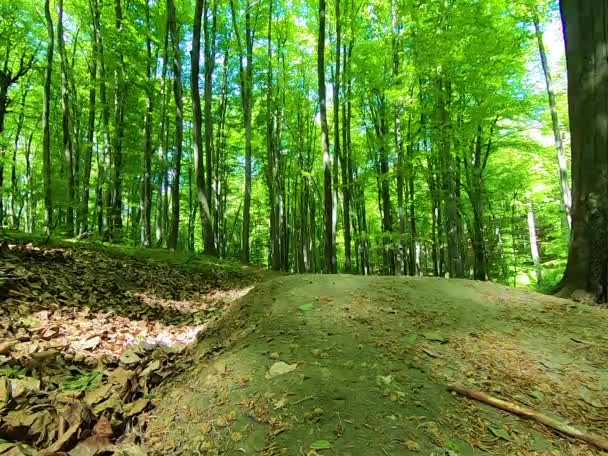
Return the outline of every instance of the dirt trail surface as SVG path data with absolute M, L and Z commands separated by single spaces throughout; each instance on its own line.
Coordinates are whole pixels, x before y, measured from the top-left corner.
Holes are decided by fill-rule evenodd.
M 39 246 L 8 241 L 0 244 L 0 455 L 18 456 L 34 454 L 68 454 L 75 456 L 104 454 L 143 454 L 139 448 L 114 443 L 138 422 L 138 417 L 155 406 L 154 389 L 189 364 L 191 345 L 204 328 L 222 315 L 225 306 L 247 293 L 258 278 L 256 271 L 227 263 L 214 263 L 201 257 L 187 257 L 160 251 L 131 251 L 125 248 L 50 246 Z
M 454 280 L 341 276 L 289 276 L 260 285 L 232 306 L 223 319 L 212 324 L 194 352 L 193 366 L 156 391 L 158 407 L 148 415 L 140 434 L 148 454 L 169 455 L 309 455 L 324 454 L 373 456 L 402 455 L 584 455 L 605 454 L 580 442 L 565 438 L 544 427 L 448 392 L 447 385 L 454 382 L 527 406 L 600 435 L 608 434 L 608 315 L 605 310 L 554 298 L 486 283 Z

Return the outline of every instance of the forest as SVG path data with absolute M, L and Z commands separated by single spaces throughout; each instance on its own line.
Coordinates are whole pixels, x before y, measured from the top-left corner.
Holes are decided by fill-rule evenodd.
M 0 0 L 0 456 L 292 455 L 599 456 L 608 453 L 608 349 L 608 7 L 608 0 Z
M 464 277 L 549 290 L 560 280 L 566 263 L 572 208 L 569 174 L 570 146 L 564 54 L 558 6 L 554 1 L 333 0 L 318 3 L 302 0 L 197 0 L 46 0 L 0 2 L 0 225 L 6 229 L 137 246 L 169 248 L 231 258 L 281 271 Z

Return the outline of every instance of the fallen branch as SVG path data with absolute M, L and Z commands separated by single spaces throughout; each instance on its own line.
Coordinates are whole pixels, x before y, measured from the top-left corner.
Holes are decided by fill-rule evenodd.
M 534 420 L 559 432 L 560 433 L 573 438 L 581 440 L 604 451 L 608 451 L 608 440 L 593 434 L 584 432 L 558 420 L 550 417 L 524 406 L 496 398 L 486 393 L 469 389 L 459 384 L 449 384 L 448 389 L 461 395 L 484 403 L 513 414 Z

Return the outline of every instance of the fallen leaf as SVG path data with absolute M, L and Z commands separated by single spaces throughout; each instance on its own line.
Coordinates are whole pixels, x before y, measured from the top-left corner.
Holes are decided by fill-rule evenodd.
M 496 427 L 488 426 L 489 429 L 493 435 L 506 441 L 510 441 L 512 440 L 510 435 L 505 429 Z
M 310 445 L 310 449 L 314 450 L 318 450 L 331 449 L 332 445 L 329 441 L 325 440 L 317 440 Z
M 309 312 L 314 310 L 314 306 L 312 303 L 309 303 L 299 306 L 299 309 L 303 312 Z
M 266 378 L 268 379 L 289 373 L 297 369 L 297 363 L 291 365 L 281 361 L 280 361 L 273 364 L 267 373 Z

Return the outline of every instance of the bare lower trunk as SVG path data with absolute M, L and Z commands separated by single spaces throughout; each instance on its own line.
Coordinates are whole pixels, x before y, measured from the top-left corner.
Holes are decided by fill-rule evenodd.
M 167 10 L 169 27 L 173 49 L 173 65 L 175 110 L 175 146 L 173 170 L 172 183 L 172 212 L 171 227 L 169 236 L 168 247 L 172 249 L 176 249 L 178 244 L 180 213 L 180 181 L 182 152 L 183 132 L 183 103 L 181 73 L 181 64 L 180 37 L 179 30 L 176 17 L 176 13 L 174 0 L 167 0 Z
M 608 85 L 605 78 L 608 73 L 608 50 L 604 44 L 608 29 L 608 2 L 581 2 L 574 0 L 562 0 L 561 4 L 566 40 L 566 51 L 568 74 L 569 111 L 572 143 L 573 192 L 572 233 L 567 266 L 562 286 L 564 296 L 578 289 L 588 291 L 599 303 L 608 301 L 608 128 L 605 120 L 605 107 L 608 103 Z

